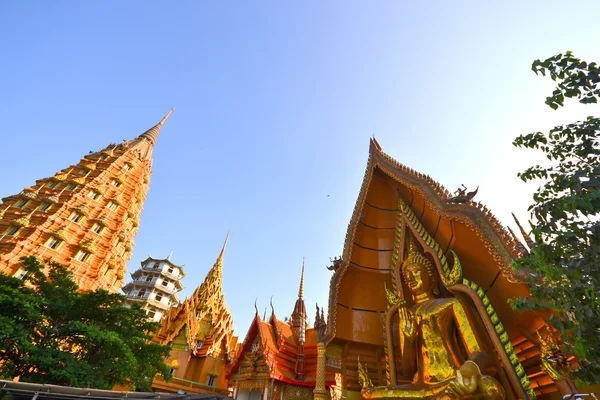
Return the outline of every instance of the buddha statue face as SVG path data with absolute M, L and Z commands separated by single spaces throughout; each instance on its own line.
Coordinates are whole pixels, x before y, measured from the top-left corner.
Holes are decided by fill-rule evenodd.
M 415 296 L 425 294 L 435 294 L 435 274 L 433 264 L 423 256 L 417 253 L 411 248 L 411 251 L 402 269 L 403 278 L 411 293 Z
M 413 295 L 418 295 L 424 293 L 430 293 L 432 289 L 433 285 L 433 280 L 425 266 L 415 263 L 409 265 L 404 268 L 404 278 L 407 285 L 409 289 Z

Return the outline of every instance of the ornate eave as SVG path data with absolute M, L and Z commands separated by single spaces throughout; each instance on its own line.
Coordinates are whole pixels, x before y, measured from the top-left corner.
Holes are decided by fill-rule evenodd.
M 361 187 L 346 234 L 341 264 L 333 274 L 330 283 L 328 327 L 325 342 L 331 341 L 336 333 L 337 304 L 340 285 L 351 261 L 356 232 L 375 171 L 379 170 L 389 178 L 421 196 L 425 203 L 424 207 L 428 207 L 438 216 L 447 220 L 461 223 L 474 232 L 490 253 L 500 272 L 509 282 L 523 284 L 522 280 L 510 266 L 512 260 L 522 255 L 515 241 L 504 227 L 483 204 L 473 201 L 463 204 L 457 204 L 446 202 L 452 194 L 440 184 L 428 176 L 417 172 L 403 165 L 382 151 L 380 146 L 375 139 L 371 139 L 367 166 Z

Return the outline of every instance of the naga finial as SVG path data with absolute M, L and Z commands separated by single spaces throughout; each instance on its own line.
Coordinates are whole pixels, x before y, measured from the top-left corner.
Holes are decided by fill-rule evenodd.
M 328 270 L 332 271 L 336 271 L 342 264 L 342 258 L 340 257 L 334 257 L 333 260 L 330 256 L 330 259 L 331 265 L 326 267 Z
M 478 192 L 479 186 L 473 191 L 469 192 L 467 192 L 467 187 L 463 184 L 461 184 L 462 188 L 459 187 L 454 193 L 454 196 L 448 198 L 447 201 L 453 203 L 466 203 L 473 199 Z
M 360 361 L 360 357 L 358 357 L 358 379 L 361 386 L 362 390 L 368 390 L 374 387 L 374 386 L 371 380 L 368 375 L 368 371 L 367 367 L 362 365 Z

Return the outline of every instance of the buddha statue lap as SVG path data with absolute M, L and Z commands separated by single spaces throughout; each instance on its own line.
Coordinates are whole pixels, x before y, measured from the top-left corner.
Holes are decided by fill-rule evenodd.
M 415 251 L 411 245 L 408 256 L 402 265 L 401 275 L 413 301 L 408 303 L 402 297 L 398 301 L 398 328 L 397 341 L 400 357 L 396 365 L 404 379 L 398 380 L 398 385 L 374 387 L 370 383 L 364 369 L 359 364 L 362 387 L 362 396 L 366 399 L 491 399 L 498 400 L 505 399 L 505 393 L 501 384 L 488 374 L 494 373 L 495 364 L 486 352 L 485 347 L 478 337 L 476 328 L 465 303 L 460 298 L 440 296 L 436 269 L 428 259 Z

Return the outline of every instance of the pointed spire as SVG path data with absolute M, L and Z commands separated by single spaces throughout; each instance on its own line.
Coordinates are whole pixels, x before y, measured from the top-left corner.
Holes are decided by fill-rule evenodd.
M 174 106 L 163 118 L 159 123 L 142 134 L 141 133 L 140 138 L 144 138 L 148 140 L 154 145 L 156 141 L 161 129 L 163 125 L 174 110 Z
M 533 241 L 527 232 L 525 231 L 520 222 L 517 218 L 514 213 L 511 213 L 520 231 L 520 232 L 529 248 L 532 249 L 534 244 Z
M 228 240 L 230 234 L 230 230 L 232 229 L 229 228 L 228 232 L 225 239 L 221 252 L 218 258 L 218 260 L 222 261 L 223 259 L 224 254 Z
M 304 258 L 303 256 L 303 260 L 301 278 L 300 285 L 298 295 L 299 298 L 302 298 L 304 293 Z

